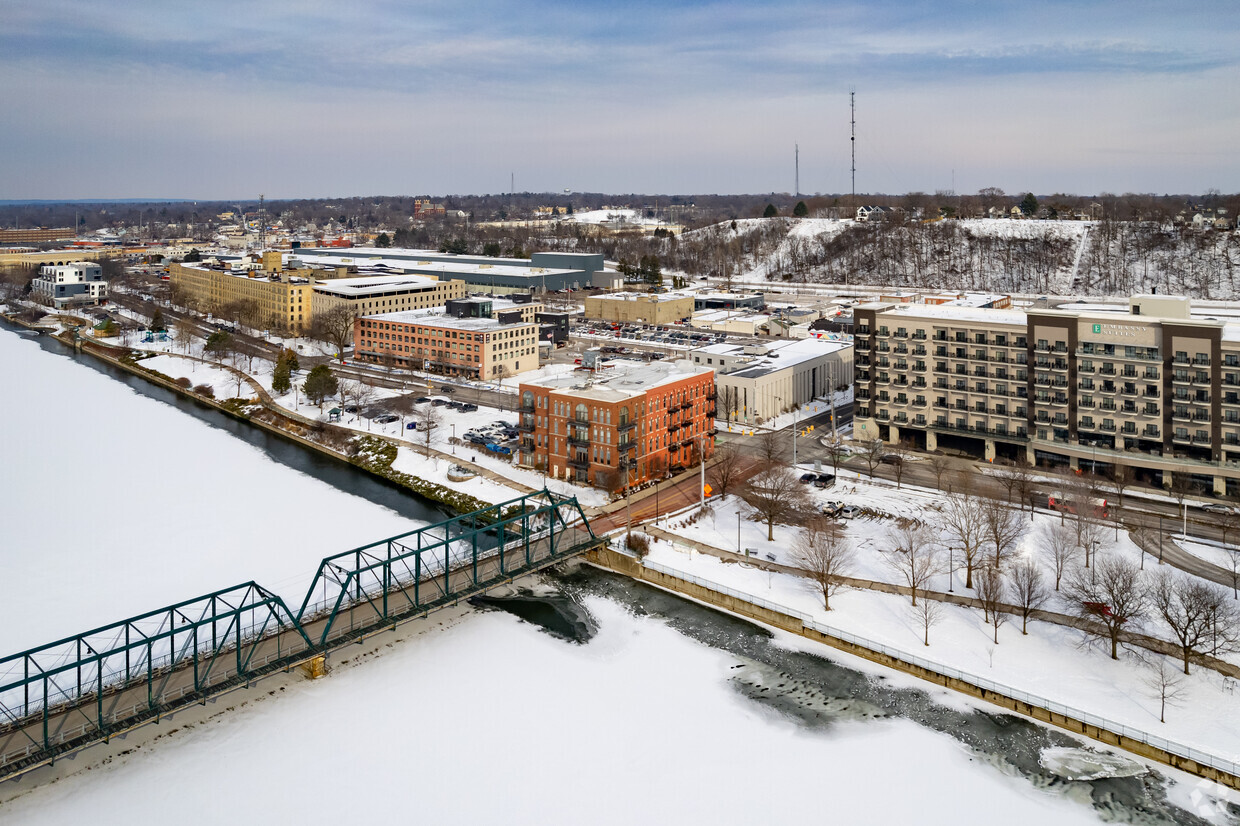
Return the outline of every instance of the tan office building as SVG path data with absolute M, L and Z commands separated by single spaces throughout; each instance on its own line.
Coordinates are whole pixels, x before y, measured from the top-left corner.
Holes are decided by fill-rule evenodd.
M 1117 465 L 1127 466 L 1146 481 L 1170 485 L 1174 475 L 1188 475 L 1193 485 L 1231 496 L 1240 496 L 1240 323 L 1192 315 L 1189 299 L 1160 296 L 1134 296 L 1126 313 L 1071 310 L 998 310 L 948 306 L 869 304 L 855 308 L 855 438 L 906 442 L 931 450 L 949 447 L 992 460 L 1013 460 L 1107 473 Z
M 694 309 L 694 298 L 686 295 L 620 292 L 585 297 L 585 318 L 624 323 L 668 324 L 692 317 Z

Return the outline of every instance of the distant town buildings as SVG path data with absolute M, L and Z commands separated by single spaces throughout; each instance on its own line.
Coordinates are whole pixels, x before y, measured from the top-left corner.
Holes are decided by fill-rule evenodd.
M 552 476 L 615 491 L 661 478 L 672 469 L 690 466 L 713 452 L 713 425 L 715 416 L 714 371 L 685 360 L 605 368 L 523 382 L 519 385 L 521 445 L 515 459 L 521 464 L 543 470 Z

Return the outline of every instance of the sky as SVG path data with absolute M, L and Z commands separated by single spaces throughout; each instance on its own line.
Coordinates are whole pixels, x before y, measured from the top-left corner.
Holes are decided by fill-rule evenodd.
M 793 192 L 795 185 L 794 146 L 799 146 L 801 193 L 850 192 L 849 101 L 856 91 L 856 192 L 976 191 L 984 187 L 1050 193 L 1240 191 L 1240 17 L 1234 0 L 1075 2 L 745 2 L 542 0 L 536 3 L 297 0 L 127 0 L 122 4 L 65 0 L 5 0 L 0 17 L 0 199 L 318 197 L 358 195 L 476 194 L 521 191 L 677 194 Z

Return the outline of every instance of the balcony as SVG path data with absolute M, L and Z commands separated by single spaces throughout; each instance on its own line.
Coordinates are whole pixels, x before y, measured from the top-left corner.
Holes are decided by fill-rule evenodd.
M 523 419 L 519 421 L 517 428 L 520 433 L 534 433 L 535 427 L 533 420 Z
M 590 443 L 589 438 L 581 435 L 570 435 L 567 439 L 568 444 L 577 447 L 589 447 Z
M 589 457 L 584 454 L 579 454 L 579 455 L 571 457 L 567 460 L 567 464 L 571 467 L 579 469 L 588 469 L 590 464 Z
M 519 406 L 518 410 L 521 412 L 528 412 L 532 413 L 535 409 L 534 402 L 527 403 L 523 403 Z
M 617 430 L 619 433 L 623 433 L 634 430 L 637 426 L 637 420 L 631 420 L 629 421 L 623 421 L 617 426 Z

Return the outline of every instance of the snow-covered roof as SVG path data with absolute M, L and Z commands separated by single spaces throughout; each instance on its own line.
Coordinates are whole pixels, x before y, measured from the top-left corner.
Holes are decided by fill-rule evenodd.
M 635 362 L 611 362 L 612 366 L 591 374 L 582 371 L 521 382 L 523 386 L 528 385 L 568 393 L 574 397 L 612 402 L 638 396 L 653 388 L 690 377 L 714 372 L 712 368 L 699 366 L 687 359 L 678 359 L 639 364 Z
M 388 294 L 413 289 L 421 290 L 432 289 L 438 282 L 434 279 L 413 275 L 377 275 L 365 277 L 335 279 L 320 281 L 315 284 L 315 291 L 347 298 L 356 298 L 368 295 Z
M 533 326 L 534 322 L 503 323 L 493 318 L 478 318 L 470 317 L 460 318 L 439 313 L 428 313 L 424 311 L 402 311 L 364 316 L 366 320 L 439 327 L 472 332 L 487 332 Z
M 966 306 L 950 305 L 900 304 L 890 307 L 889 314 L 935 319 L 951 322 L 972 322 L 990 324 L 1026 325 L 1026 313 L 1020 310 L 979 308 Z M 863 305 L 863 308 L 872 309 L 889 305 Z

